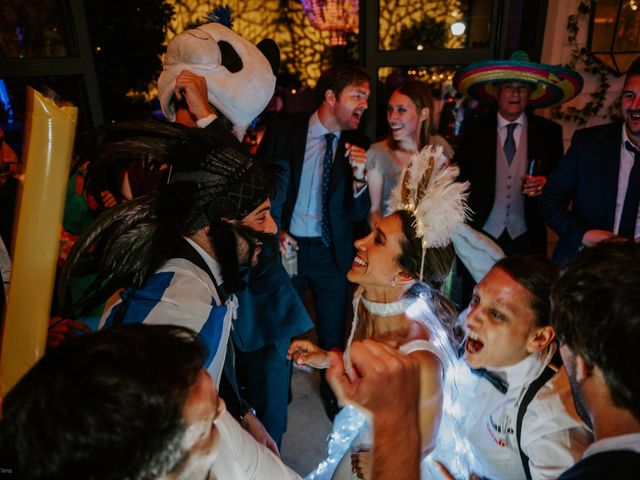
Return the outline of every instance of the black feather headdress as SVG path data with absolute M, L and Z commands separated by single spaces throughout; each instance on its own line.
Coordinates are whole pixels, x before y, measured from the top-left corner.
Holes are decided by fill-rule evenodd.
M 72 171 L 85 169 L 84 186 L 85 194 L 92 197 L 96 202 L 100 212 L 105 209 L 101 195 L 105 191 L 110 192 L 118 202 L 127 200 L 122 192 L 123 179 L 126 174 L 131 192 L 134 197 L 155 191 L 159 185 L 166 182 L 166 167 L 165 160 L 167 147 L 175 136 L 180 127 L 166 122 L 126 123 L 99 127 L 85 134 L 79 140 L 78 157 Z M 99 144 L 110 144 L 110 148 L 102 148 Z M 145 152 L 139 155 L 132 155 L 132 151 Z
M 105 169 L 133 162 L 143 162 L 149 169 L 168 170 L 168 183 L 160 186 L 156 192 L 139 197 L 104 212 L 78 240 L 71 251 L 60 275 L 60 302 L 70 316 L 82 314 L 103 302 L 118 289 L 124 287 L 139 288 L 176 249 L 182 237 L 208 225 L 216 232 L 211 237 L 217 252 L 216 238 L 225 238 L 228 244 L 235 226 L 227 220 L 239 220 L 252 211 L 268 197 L 270 185 L 267 178 L 255 164 L 254 160 L 231 133 L 214 123 L 207 129 L 187 128 L 179 125 L 159 122 L 138 122 L 116 126 L 107 134 L 105 142 L 96 150 L 92 168 Z M 68 281 L 78 263 L 88 256 L 94 256 L 98 276 L 75 305 L 69 305 Z M 223 273 L 237 270 L 237 264 L 230 265 L 223 262 Z

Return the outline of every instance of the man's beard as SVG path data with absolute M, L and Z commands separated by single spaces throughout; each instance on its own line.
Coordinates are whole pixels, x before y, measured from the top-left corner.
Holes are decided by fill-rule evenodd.
M 257 247 L 260 242 L 254 239 L 247 239 L 237 234 L 236 239 L 236 251 L 238 262 L 238 267 L 242 268 L 255 266 L 257 259 L 254 260 L 255 255 L 255 251 Z
M 223 278 L 224 288 L 227 293 L 233 293 L 241 290 L 246 287 L 246 282 L 243 278 L 247 268 L 251 266 L 256 247 L 260 244 L 271 244 L 276 245 L 276 239 L 274 235 L 258 232 L 241 224 L 223 221 L 211 226 L 209 235 L 217 258 L 221 266 L 221 271 Z M 264 261 L 272 261 L 274 254 Z
M 248 267 L 255 266 L 257 259 L 255 254 L 257 248 L 265 245 L 270 245 L 275 248 L 276 244 L 275 235 L 258 232 L 252 229 L 242 225 L 234 225 L 234 231 L 236 238 L 236 254 L 239 267 Z M 270 261 L 274 259 L 276 255 L 271 255 L 266 261 Z M 271 252 L 276 252 L 273 248 Z

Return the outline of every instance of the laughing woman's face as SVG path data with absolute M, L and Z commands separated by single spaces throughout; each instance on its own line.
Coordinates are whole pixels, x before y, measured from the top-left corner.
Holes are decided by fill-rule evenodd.
M 388 289 L 394 279 L 397 279 L 402 269 L 398 264 L 397 259 L 401 252 L 401 241 L 405 238 L 400 217 L 396 213 L 383 218 L 369 235 L 355 242 L 357 253 L 350 270 L 346 275 L 351 282 L 364 286 L 371 294 L 376 290 L 383 290 Z

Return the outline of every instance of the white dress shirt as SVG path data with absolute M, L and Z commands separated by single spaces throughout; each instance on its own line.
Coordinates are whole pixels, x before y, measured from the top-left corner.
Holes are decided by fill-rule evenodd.
M 211 470 L 212 478 L 240 480 L 299 480 L 300 476 L 288 467 L 277 457 L 263 445 L 258 443 L 248 432 L 244 430 L 228 412 L 224 411 L 215 423 L 220 435 L 220 441 L 213 466 Z
M 525 478 L 516 437 L 516 423 L 518 407 L 531 382 L 540 375 L 553 356 L 553 348 L 545 354 L 533 354 L 516 364 L 505 368 L 491 369 L 492 373 L 507 381 L 509 386 L 506 394 L 502 394 L 486 379 L 473 375 L 468 368 L 463 370 L 463 378 L 459 381 L 462 430 L 470 444 L 473 457 L 471 470 L 482 477 L 509 480 Z M 576 413 L 566 371 L 562 367 L 538 392 L 529 405 L 523 419 L 521 433 L 521 447 L 529 459 L 530 471 L 533 479 L 554 479 L 578 461 L 591 440 L 591 433 Z
M 640 432 L 605 438 L 594 442 L 586 449 L 583 455 L 583 458 L 600 453 L 617 450 L 627 450 L 640 453 Z
M 497 117 L 497 122 L 498 134 L 500 141 L 500 145 L 504 146 L 507 136 L 508 130 L 507 126 L 512 123 L 516 123 L 517 125 L 514 129 L 513 134 L 515 145 L 517 150 L 519 146 L 522 133 L 526 124 L 526 116 L 523 112 L 516 120 L 512 122 L 505 119 L 498 112 Z
M 335 159 L 336 149 L 341 132 L 331 132 L 321 123 L 316 110 L 310 117 L 301 177 L 296 201 L 292 215 L 289 231 L 295 236 L 304 237 L 321 237 L 322 233 L 321 223 L 322 219 L 322 182 L 324 167 L 324 157 L 327 145 L 325 134 L 332 133 L 336 136 L 333 140 L 333 154 Z
M 135 308 L 130 305 L 126 308 L 133 309 L 129 323 L 140 323 L 157 325 L 172 324 L 186 327 L 198 333 L 207 350 L 206 368 L 218 387 L 220 383 L 227 349 L 227 345 L 237 304 L 237 297 L 231 294 L 224 304 L 219 296 L 217 289 L 209 274 L 185 258 L 172 258 L 165 261 L 153 275 L 147 280 L 142 288 L 136 290 L 134 301 Z M 192 240 L 185 237 L 185 239 L 203 259 L 213 274 L 218 287 L 222 284 L 221 265 Z M 121 291 L 117 291 L 106 303 L 98 329 L 110 326 L 113 320 L 114 308 L 122 302 Z M 217 307 L 226 305 L 226 312 Z

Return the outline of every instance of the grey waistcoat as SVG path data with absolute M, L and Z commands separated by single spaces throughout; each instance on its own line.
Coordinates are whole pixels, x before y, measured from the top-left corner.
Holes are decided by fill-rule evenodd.
M 522 192 L 522 185 L 527 166 L 527 143 L 526 124 L 519 126 L 524 129 L 521 133 L 517 150 L 511 165 L 508 164 L 499 135 L 497 135 L 497 146 L 495 194 L 493 207 L 487 220 L 482 229 L 497 239 L 505 229 L 513 240 L 527 231 L 524 212 L 524 196 Z

